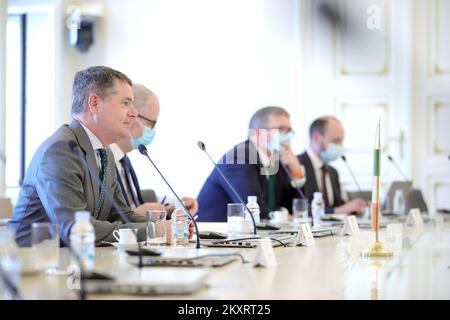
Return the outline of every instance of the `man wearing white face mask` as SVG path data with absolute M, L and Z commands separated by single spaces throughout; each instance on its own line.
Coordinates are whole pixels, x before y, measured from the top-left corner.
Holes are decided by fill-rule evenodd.
M 157 202 L 145 202 L 142 196 L 138 180 L 130 161 L 126 154 L 138 148 L 139 144 L 149 145 L 153 140 L 155 136 L 155 126 L 159 115 L 160 109 L 158 100 L 155 94 L 150 90 L 144 86 L 139 84 L 133 84 L 134 104 L 138 112 L 137 117 L 131 127 L 130 137 L 111 145 L 110 148 L 113 153 L 116 162 L 117 176 L 124 198 L 130 208 L 136 212 L 144 214 L 150 210 L 166 210 L 170 216 L 174 208 L 173 205 L 166 206 Z M 188 209 L 193 215 L 198 211 L 198 202 L 193 198 L 183 196 L 182 200 Z
M 325 116 L 314 120 L 310 127 L 310 145 L 305 152 L 297 157 L 305 167 L 306 171 L 306 182 L 303 189 L 306 197 L 312 202 L 314 192 L 322 192 L 326 208 L 325 213 L 362 213 L 365 208 L 365 200 L 357 198 L 346 203 L 342 198 L 338 174 L 335 168 L 331 167 L 328 163 L 340 158 L 343 154 L 342 144 L 344 139 L 344 130 L 339 120 L 331 116 Z

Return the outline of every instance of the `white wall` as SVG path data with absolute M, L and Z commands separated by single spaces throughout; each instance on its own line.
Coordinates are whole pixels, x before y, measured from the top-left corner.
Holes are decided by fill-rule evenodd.
M 179 194 L 196 196 L 212 167 L 195 143 L 200 139 L 205 142 L 212 156 L 217 158 L 234 145 L 246 138 L 246 129 L 251 115 L 259 108 L 269 104 L 282 105 L 293 114 L 292 122 L 298 125 L 301 114 L 300 107 L 301 90 L 299 65 L 300 53 L 299 46 L 298 1 L 292 0 L 213 0 L 151 0 L 109 0 L 104 2 L 105 15 L 97 25 L 95 44 L 85 56 L 71 48 L 67 50 L 72 73 L 89 65 L 102 64 L 113 67 L 129 75 L 133 81 L 143 83 L 160 96 L 161 112 L 155 141 L 149 148 L 149 153 Z M 159 196 L 171 193 L 146 160 L 136 152 L 131 157 L 143 187 L 154 188 Z M 305 138 L 297 136 L 294 142 L 298 152 Z M 84 3 L 67 1 L 64 5 Z

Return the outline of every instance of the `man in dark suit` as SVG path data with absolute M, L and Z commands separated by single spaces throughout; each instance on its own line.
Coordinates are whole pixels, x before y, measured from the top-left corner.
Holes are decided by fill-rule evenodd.
M 150 210 L 166 210 L 170 216 L 174 209 L 174 205 L 165 206 L 157 202 L 146 202 L 142 194 L 138 179 L 130 160 L 126 154 L 138 148 L 140 144 L 148 145 L 153 141 L 155 134 L 155 128 L 158 118 L 160 110 L 159 102 L 157 97 L 151 90 L 140 84 L 134 84 L 132 88 L 134 97 L 134 104 L 138 112 L 137 118 L 133 122 L 131 129 L 131 136 L 121 140 L 111 145 L 110 146 L 114 156 L 116 165 L 117 179 L 121 188 L 122 193 L 128 205 L 136 212 L 143 214 Z M 188 197 L 181 198 L 181 199 L 192 215 L 198 211 L 198 204 L 195 198 Z
M 344 130 L 341 124 L 335 117 L 329 116 L 324 116 L 313 121 L 309 129 L 310 139 L 310 145 L 305 152 L 298 156 L 299 161 L 303 164 L 306 170 L 306 182 L 303 188 L 305 196 L 312 202 L 314 192 L 322 192 L 326 213 L 362 213 L 365 208 L 365 200 L 358 198 L 346 203 L 343 199 L 341 191 L 338 172 L 331 166 L 328 163 L 337 159 L 343 154 L 342 147 L 344 136 Z
M 35 222 L 50 222 L 59 226 L 60 235 L 65 242 L 69 242 L 70 231 L 75 222 L 75 211 L 88 211 L 92 214 L 90 221 L 94 227 L 97 245 L 104 241 L 115 241 L 112 234 L 114 230 L 126 227 L 104 192 L 110 192 L 121 209 L 138 230 L 138 240 L 143 241 L 146 236 L 145 216 L 131 211 L 122 195 L 116 177 L 113 155 L 107 146 L 116 141 L 128 137 L 132 123 L 137 114 L 133 102 L 132 82 L 126 75 L 110 68 L 100 66 L 86 69 L 77 73 L 73 82 L 72 111 L 73 121 L 61 127 L 39 147 L 29 165 L 12 218 L 8 225 L 16 232 L 16 241 L 21 246 L 29 246 L 31 241 L 31 224 Z M 78 155 L 71 148 L 70 143 L 74 143 L 93 171 L 106 186 L 107 191 L 103 190 L 85 167 Z
M 293 134 L 288 112 L 279 107 L 266 107 L 257 111 L 250 119 L 248 140 L 237 145 L 225 154 L 218 165 L 233 187 L 245 202 L 248 196 L 257 196 L 261 219 L 269 219 L 269 212 L 279 207 L 290 209 L 292 205 L 292 199 L 298 196 L 295 185 L 301 186 L 304 181 L 302 167 L 290 147 L 290 140 Z M 227 221 L 227 204 L 240 202 L 231 190 L 215 168 L 203 185 L 198 197 L 199 203 L 199 221 Z M 288 175 L 279 165 L 280 160 L 287 166 L 295 180 L 291 181 Z

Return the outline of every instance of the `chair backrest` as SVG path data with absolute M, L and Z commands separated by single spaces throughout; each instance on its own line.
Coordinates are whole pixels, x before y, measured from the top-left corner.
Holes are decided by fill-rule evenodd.
M 13 210 L 12 202 L 11 202 L 10 198 L 0 198 L 0 219 L 7 219 L 11 218 Z
M 157 198 L 155 191 L 151 189 L 144 189 L 146 190 L 141 190 L 141 194 L 144 202 L 156 202 L 158 201 Z

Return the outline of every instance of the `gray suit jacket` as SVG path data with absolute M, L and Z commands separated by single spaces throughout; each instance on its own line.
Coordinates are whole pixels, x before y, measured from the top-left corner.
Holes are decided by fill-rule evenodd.
M 59 226 L 60 236 L 68 243 L 70 230 L 75 221 L 74 215 L 77 210 L 87 210 L 92 214 L 91 221 L 95 229 L 96 241 L 97 245 L 103 241 L 115 241 L 112 233 L 115 229 L 126 228 L 118 214 L 106 196 L 99 214 L 95 216 L 95 210 L 99 197 L 99 186 L 85 168 L 82 162 L 69 146 L 69 140 L 77 143 L 94 173 L 98 176 L 99 172 L 94 151 L 85 131 L 78 121 L 73 120 L 70 125 L 64 125 L 60 128 L 41 145 L 33 157 L 27 171 L 12 218 L 8 225 L 16 231 L 16 241 L 19 246 L 31 246 L 31 223 L 36 222 L 51 222 Z M 146 216 L 131 211 L 123 197 L 116 176 L 114 159 L 111 151 L 107 148 L 108 164 L 105 184 L 121 209 L 138 230 L 138 240 L 143 241 L 146 236 Z

